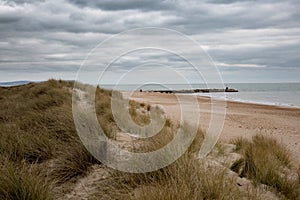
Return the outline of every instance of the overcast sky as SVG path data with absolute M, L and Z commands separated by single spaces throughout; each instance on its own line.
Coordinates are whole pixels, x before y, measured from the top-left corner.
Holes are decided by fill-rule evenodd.
M 187 0 L 178 1 L 174 0 L 143 0 L 112 1 L 104 0 L 24 0 L 6 1 L 0 0 L 0 82 L 19 80 L 45 80 L 50 78 L 74 79 L 81 64 L 88 54 L 96 45 L 115 34 L 135 28 L 156 27 L 171 29 L 181 32 L 196 41 L 210 56 L 218 67 L 225 82 L 300 82 L 300 4 L 298 0 L 277 1 L 273 0 L 246 1 L 222 0 L 193 1 Z M 163 53 L 157 57 L 153 51 L 142 51 L 119 60 L 105 81 L 115 78 L 112 73 L 122 73 L 122 70 L 139 66 L 141 60 L 145 61 L 151 57 L 150 61 L 158 64 L 163 58 L 168 65 L 175 68 L 180 72 L 187 72 L 189 68 L 173 56 Z M 152 68 L 148 66 L 147 70 L 154 74 L 164 70 L 158 66 Z M 192 82 L 198 82 L 197 78 L 189 75 L 188 79 Z M 125 41 L 119 45 L 128 45 Z

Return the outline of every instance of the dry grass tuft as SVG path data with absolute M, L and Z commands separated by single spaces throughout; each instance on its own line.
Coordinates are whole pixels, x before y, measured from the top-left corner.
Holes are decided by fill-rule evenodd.
M 236 144 L 239 152 L 241 152 L 244 157 L 241 159 L 236 161 L 231 167 L 232 171 L 240 172 L 240 176 L 248 178 L 252 180 L 256 183 L 261 183 L 269 186 L 275 189 L 289 199 L 296 199 L 300 197 L 300 184 L 299 180 L 289 177 L 289 172 L 287 175 L 286 171 L 291 172 L 291 160 L 290 155 L 288 151 L 284 146 L 280 144 L 275 140 L 271 138 L 266 137 L 262 135 L 257 135 L 252 138 L 252 141 L 248 141 L 243 139 L 236 140 Z
M 8 161 L 4 161 L 1 166 L 0 171 L 1 169 L 0 178 L 0 199 L 15 200 L 22 200 L 26 199 L 37 200 L 48 200 L 52 199 L 50 191 L 51 191 L 50 185 L 45 178 L 41 175 L 32 170 L 30 166 L 22 165 L 18 165 L 18 167 Z
M 144 103 L 141 103 L 131 100 L 129 102 L 129 112 L 133 121 L 138 125 L 143 126 L 145 126 L 149 124 L 150 122 L 150 117 L 149 113 L 150 109 L 150 106 Z
M 114 117 L 112 113 L 111 106 L 111 101 L 112 91 L 110 90 L 105 90 L 98 87 L 97 86 L 96 92 L 95 103 L 96 111 L 99 123 L 104 132 L 107 136 L 108 137 L 115 140 L 116 134 L 119 130 L 119 129 L 115 122 Z
M 91 155 L 85 148 L 81 143 L 80 141 L 73 141 L 62 151 L 61 151 L 59 156 L 58 157 L 54 162 L 54 167 L 50 175 L 55 181 L 56 182 L 61 184 L 70 181 L 75 181 L 79 178 L 86 175 L 93 164 L 100 164 L 100 162 Z
M 16 199 L 23 197 L 23 199 L 47 199 L 37 194 L 43 185 L 40 181 L 50 178 L 56 182 L 73 181 L 80 177 L 88 172 L 90 166 L 99 162 L 94 159 L 81 143 L 75 130 L 72 113 L 72 88 L 74 82 L 50 80 L 46 82 L 28 84 L 23 86 L 4 88 L 0 88 L 0 149 L 1 157 L 7 161 L 2 164 L 2 174 L 0 182 L 2 183 L 0 190 L 6 190 L 10 193 L 1 195 L 9 195 Z M 46 170 L 41 171 L 36 179 L 31 176 L 37 172 L 36 168 L 31 167 L 36 166 L 42 166 Z M 24 188 L 17 185 L 24 182 Z M 49 173 L 52 177 L 47 177 Z M 11 190 L 6 189 L 11 186 Z M 19 165 L 23 167 L 14 167 Z M 33 194 L 26 194 L 25 192 L 31 193 Z M 7 185 L 3 184 L 7 181 Z
M 54 149 L 53 150 L 51 139 L 46 135 L 38 134 L 20 133 L 17 129 L 16 132 L 11 132 L 8 134 L 3 133 L 5 132 L 0 133 L 1 137 L 0 146 L 0 151 L 2 155 L 4 155 L 12 161 L 19 162 L 24 160 L 30 163 L 42 162 L 43 161 L 52 158 Z

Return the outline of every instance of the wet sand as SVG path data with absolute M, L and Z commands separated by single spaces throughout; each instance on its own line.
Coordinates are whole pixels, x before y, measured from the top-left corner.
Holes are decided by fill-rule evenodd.
M 239 137 L 251 138 L 253 135 L 262 134 L 270 136 L 277 139 L 278 141 L 283 143 L 291 152 L 293 157 L 300 163 L 300 109 L 298 108 L 283 107 L 267 105 L 233 102 L 227 101 L 225 106 L 226 108 L 226 112 L 224 124 L 220 138 L 221 141 L 228 142 L 233 139 Z M 180 122 L 181 113 L 179 103 L 175 94 L 169 94 L 146 92 L 134 92 L 130 98 L 140 102 L 144 102 L 153 105 L 157 104 L 162 106 L 170 119 L 175 122 Z M 198 112 L 200 116 L 200 125 L 201 129 L 207 131 L 209 122 L 210 122 L 212 114 L 212 102 L 210 98 L 206 97 L 197 97 L 200 109 L 198 111 L 194 109 L 192 97 L 189 95 L 179 94 L 184 101 L 184 104 L 189 112 L 186 114 Z M 225 101 L 213 101 L 214 105 L 217 107 L 221 105 Z M 124 93 L 124 96 L 130 96 L 129 93 Z M 217 113 L 217 115 L 221 115 L 223 113 Z

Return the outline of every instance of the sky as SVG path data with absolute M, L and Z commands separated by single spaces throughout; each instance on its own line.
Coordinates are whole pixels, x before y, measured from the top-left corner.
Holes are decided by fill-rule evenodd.
M 186 0 L 141 0 L 113 1 L 103 0 L 99 1 L 91 0 L 24 0 L 6 1 L 0 0 L 0 82 L 23 80 L 41 81 L 51 78 L 76 80 L 78 70 L 90 53 L 96 46 L 125 31 L 147 27 L 155 27 L 174 31 L 186 36 L 198 44 L 206 53 L 199 51 L 195 48 L 190 48 L 189 43 L 177 43 L 178 49 L 191 51 L 191 60 L 206 56 L 212 59 L 221 78 L 225 83 L 236 82 L 300 82 L 300 4 L 298 0 L 279 1 L 275 0 L 244 1 L 226 0 L 208 0 L 204 1 Z M 159 40 L 153 43 L 163 44 L 165 40 L 172 41 L 177 37 L 164 37 L 160 38 L 151 31 L 139 37 L 133 34 L 129 39 L 121 36 L 116 44 L 103 51 L 97 51 L 97 63 L 102 66 L 105 64 L 103 56 L 113 57 L 117 58 L 105 75 L 102 81 L 108 83 L 119 81 L 125 74 L 132 73 L 124 82 L 129 80 L 141 81 L 158 81 L 162 80 L 172 83 L 177 83 L 178 74 L 194 84 L 202 81 L 184 59 L 171 52 L 152 49 L 143 49 L 139 51 L 132 51 L 125 55 L 116 55 L 111 52 L 117 44 L 119 48 L 130 49 L 135 41 L 146 41 L 153 46 L 152 40 Z M 86 69 L 84 82 L 94 82 L 91 77 L 104 69 L 98 66 Z M 149 35 L 151 43 L 145 36 Z M 176 75 L 172 76 L 174 70 Z

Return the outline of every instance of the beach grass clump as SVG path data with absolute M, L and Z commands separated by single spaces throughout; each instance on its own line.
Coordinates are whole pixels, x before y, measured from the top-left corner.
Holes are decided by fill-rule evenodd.
M 155 135 L 151 137 L 147 138 L 133 138 L 134 148 L 132 151 L 137 152 L 149 152 L 154 151 L 163 147 L 169 143 L 173 138 L 174 137 L 174 133 L 176 133 L 176 127 L 174 126 L 169 127 L 169 126 L 164 125 L 162 129 Z
M 253 143 L 255 146 L 259 146 L 262 150 L 268 153 L 273 151 L 273 155 L 279 163 L 280 164 L 284 166 L 290 166 L 291 162 L 291 158 L 290 153 L 286 147 L 282 144 L 278 143 L 275 139 L 261 135 L 257 135 L 252 138 Z
M 36 200 L 48 200 L 52 199 L 51 194 L 51 184 L 46 180 L 44 176 L 31 169 L 31 167 L 21 165 L 17 165 L 17 166 L 9 161 L 2 161 L 0 172 L 0 199 L 13 200 L 23 200 L 27 199 Z
M 146 187 L 137 188 L 137 192 L 136 199 L 170 199 L 235 199 L 241 196 L 241 192 L 235 187 L 234 183 L 229 180 L 225 176 L 225 172 L 221 171 L 208 169 L 200 163 L 195 163 L 187 162 L 185 163 L 179 162 L 176 172 L 168 172 L 173 175 L 167 179 L 160 180 Z
M 116 134 L 119 130 L 119 129 L 114 119 L 111 106 L 112 91 L 110 90 L 106 90 L 99 87 L 96 88 L 95 104 L 96 112 L 98 120 L 98 121 L 100 125 L 107 137 L 111 139 L 115 139 L 116 135 Z
M 226 148 L 221 142 L 217 142 L 215 146 L 215 148 L 217 152 L 218 156 L 222 156 L 225 155 Z
M 50 139 L 47 135 L 37 134 L 25 133 L 16 128 L 6 129 L 6 130 L 1 129 L 0 134 L 1 138 L 0 145 L 0 151 L 2 155 L 8 158 L 12 161 L 18 162 L 25 161 L 32 163 L 41 162 L 49 159 L 53 157 L 53 153 L 54 151 L 52 143 Z
M 90 152 L 86 149 L 80 141 L 75 140 L 67 144 L 65 144 L 63 149 L 60 151 L 59 155 L 54 161 L 54 166 L 52 170 L 50 175 L 52 179 L 56 182 L 60 184 L 70 181 L 74 182 L 75 181 L 79 178 L 85 176 L 88 172 L 91 166 L 95 164 L 100 164 L 100 161 L 93 157 Z
M 187 123 L 183 123 L 181 127 L 177 124 L 173 123 L 172 121 L 167 118 L 165 123 L 164 123 L 162 128 L 154 136 L 146 138 L 132 138 L 132 147 L 131 151 L 140 153 L 143 152 L 151 152 L 162 148 L 172 141 L 180 129 L 186 134 L 192 134 L 192 131 L 196 131 Z M 204 138 L 204 134 L 202 130 L 198 129 L 194 136 L 195 136 L 191 142 L 190 147 L 189 145 L 188 150 L 191 154 L 191 152 L 196 153 L 200 150 L 201 145 Z
M 24 134 L 17 140 L 16 156 L 19 156 L 19 159 L 23 159 L 27 161 L 32 163 L 39 162 L 50 159 L 53 157 L 53 148 L 52 143 L 47 135 L 43 135 L 33 134 L 35 135 L 29 134 Z
M 143 126 L 148 125 L 150 122 L 150 114 L 149 116 L 150 107 L 146 104 L 142 102 L 142 103 L 137 102 L 132 100 L 129 100 L 129 112 L 133 121 L 138 125 Z
M 291 168 L 291 160 L 289 152 L 283 145 L 279 143 L 274 139 L 261 135 L 257 135 L 252 138 L 252 141 L 241 140 L 237 140 L 237 144 L 241 147 L 237 150 L 244 156 L 235 162 L 231 167 L 232 171 L 239 172 L 241 177 L 245 177 L 250 179 L 254 181 L 255 184 L 260 183 L 269 186 L 285 196 L 286 198 L 291 199 L 295 199 L 299 198 L 300 194 L 299 192 L 300 184 L 299 180 L 289 177 L 289 173 L 286 173 L 286 171 L 290 172 Z
M 242 137 L 237 137 L 239 138 L 236 138 L 232 140 L 231 139 L 231 144 L 232 142 L 235 146 L 235 151 L 237 151 L 237 152 L 241 150 L 246 148 L 246 146 L 250 144 L 250 141 Z

